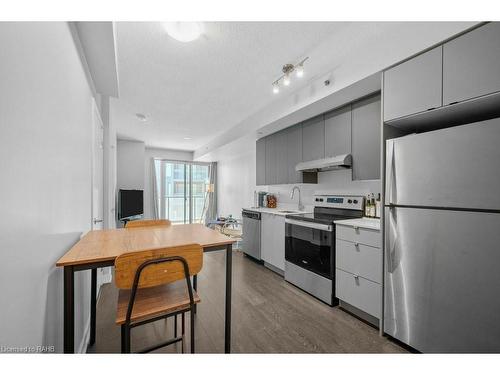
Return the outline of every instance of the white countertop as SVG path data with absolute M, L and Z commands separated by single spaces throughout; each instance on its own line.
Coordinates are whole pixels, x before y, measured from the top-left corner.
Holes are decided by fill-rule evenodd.
M 335 224 L 351 226 L 354 226 L 367 229 L 380 230 L 380 219 L 378 218 L 368 218 L 364 217 L 362 218 L 350 219 L 338 220 L 334 221 Z
M 296 209 L 292 209 L 284 207 L 273 208 L 259 207 L 253 207 L 249 208 L 244 208 L 244 210 L 252 211 L 256 212 L 272 214 L 282 216 L 300 214 L 312 213 L 312 211 L 300 211 Z M 283 211 L 288 211 L 286 212 L 281 212 Z

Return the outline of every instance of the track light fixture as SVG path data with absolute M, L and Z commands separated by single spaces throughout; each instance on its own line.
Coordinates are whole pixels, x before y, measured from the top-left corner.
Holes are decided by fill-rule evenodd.
M 280 82 L 285 86 L 289 86 L 291 82 L 291 77 L 294 72 L 298 78 L 303 77 L 304 73 L 304 63 L 310 57 L 307 57 L 295 64 L 285 64 L 282 68 L 283 75 L 282 75 L 276 80 L 272 84 L 272 90 L 274 94 L 278 94 L 280 90 Z

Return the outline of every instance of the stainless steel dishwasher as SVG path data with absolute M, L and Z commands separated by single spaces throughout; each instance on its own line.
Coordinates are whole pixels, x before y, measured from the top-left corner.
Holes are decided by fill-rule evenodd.
M 243 226 L 242 251 L 246 254 L 258 260 L 261 260 L 261 213 L 259 212 L 247 210 L 242 210 Z

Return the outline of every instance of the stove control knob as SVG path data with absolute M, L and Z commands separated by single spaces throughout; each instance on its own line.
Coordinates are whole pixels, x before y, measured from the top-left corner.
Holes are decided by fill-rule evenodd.
M 356 204 L 359 202 L 357 200 L 353 200 L 353 203 Z
M 323 202 L 323 198 L 320 198 L 320 202 Z
M 349 204 L 353 203 L 351 199 L 350 199 L 347 201 L 348 203 Z
M 318 202 L 319 200 L 319 198 L 316 198 L 315 201 Z

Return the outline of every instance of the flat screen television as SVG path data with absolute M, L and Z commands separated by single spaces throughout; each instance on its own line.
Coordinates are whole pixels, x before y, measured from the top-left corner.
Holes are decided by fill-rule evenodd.
M 118 219 L 121 220 L 138 216 L 143 215 L 143 190 L 127 190 L 119 189 L 118 206 Z

